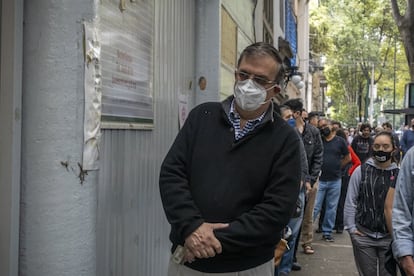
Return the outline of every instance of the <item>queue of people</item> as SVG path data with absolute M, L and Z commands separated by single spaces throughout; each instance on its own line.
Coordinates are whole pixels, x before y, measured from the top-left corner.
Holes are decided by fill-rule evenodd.
M 414 187 L 414 149 L 408 150 L 411 134 L 404 133 L 406 140 L 400 142 L 404 156 L 399 174 L 400 145 L 389 123 L 384 123 L 373 137 L 371 125 L 365 123 L 356 128 L 343 129 L 340 123 L 304 110 L 302 99 L 291 99 L 279 105 L 273 99 L 282 88 L 284 76 L 283 61 L 277 50 L 271 44 L 260 42 L 247 46 L 240 55 L 235 72 L 234 94 L 220 103 L 203 103 L 192 110 L 161 165 L 159 184 L 161 198 L 167 219 L 171 226 L 170 239 L 172 244 L 168 276 L 186 276 L 201 275 L 282 276 L 302 268 L 295 257 L 299 247 L 306 254 L 314 254 L 314 223 L 319 216 L 323 241 L 334 242 L 333 231 L 340 233 L 345 229 L 350 233 L 356 264 L 360 275 L 395 275 L 385 268 L 386 253 L 392 244 L 393 252 L 407 275 L 414 275 L 414 218 Z M 275 250 L 283 238 L 288 239 L 283 250 Z M 280 255 L 275 267 L 275 253 Z

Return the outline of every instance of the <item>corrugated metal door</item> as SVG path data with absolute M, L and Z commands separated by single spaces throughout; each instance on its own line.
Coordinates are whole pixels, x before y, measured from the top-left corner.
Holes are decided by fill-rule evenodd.
M 158 183 L 159 167 L 178 130 L 178 94 L 188 94 L 191 108 L 193 101 L 194 52 L 195 1 L 176 0 L 172 1 L 156 0 L 154 4 L 154 24 L 153 91 L 155 115 L 154 130 L 115 130 L 107 129 L 103 131 L 98 189 L 97 250 L 97 275 L 122 275 L 157 276 L 166 275 L 170 245 L 168 238 L 169 226 L 165 218 L 159 195 Z M 147 4 L 152 1 L 138 1 Z

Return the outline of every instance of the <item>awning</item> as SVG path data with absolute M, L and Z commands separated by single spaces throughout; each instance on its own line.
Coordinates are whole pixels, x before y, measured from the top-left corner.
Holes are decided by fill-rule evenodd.
M 406 108 L 402 109 L 390 109 L 382 110 L 381 112 L 389 114 L 399 114 L 414 115 L 414 108 Z

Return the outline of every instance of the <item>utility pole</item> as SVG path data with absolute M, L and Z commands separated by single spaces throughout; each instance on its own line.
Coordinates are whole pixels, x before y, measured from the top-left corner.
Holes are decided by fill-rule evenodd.
M 324 75 L 323 78 L 320 79 L 320 87 L 322 95 L 321 107 L 321 111 L 325 114 L 326 117 L 325 106 L 325 96 L 327 85 L 327 81 Z
M 395 36 L 394 41 L 394 68 L 393 90 L 393 107 L 394 111 L 392 115 L 393 127 L 395 129 L 396 129 L 395 122 L 395 117 L 396 99 L 396 59 L 397 43 L 397 39 Z
M 375 79 L 374 72 L 375 72 L 374 67 L 374 63 L 372 63 L 372 64 L 371 83 L 369 93 L 370 91 L 370 98 L 369 115 L 369 122 L 372 127 L 373 125 L 373 120 L 374 102 L 374 77 Z

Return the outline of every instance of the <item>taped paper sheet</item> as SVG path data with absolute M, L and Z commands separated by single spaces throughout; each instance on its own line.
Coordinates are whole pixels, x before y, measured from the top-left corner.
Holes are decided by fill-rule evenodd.
M 84 22 L 85 42 L 85 80 L 84 84 L 85 98 L 84 127 L 83 164 L 82 162 L 83 170 L 95 170 L 99 169 L 99 148 L 101 133 L 100 127 L 101 123 L 102 94 L 101 89 L 101 83 L 102 79 L 101 74 L 101 66 L 100 62 L 101 48 L 99 41 L 98 31 L 94 23 L 95 22 Z

